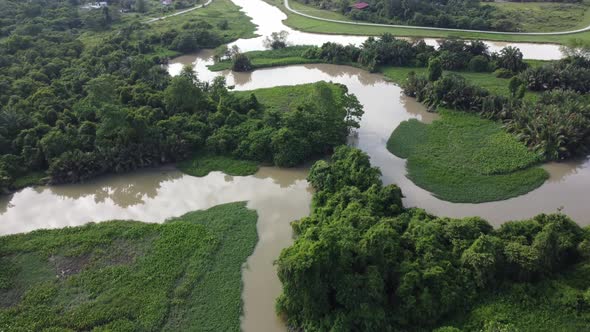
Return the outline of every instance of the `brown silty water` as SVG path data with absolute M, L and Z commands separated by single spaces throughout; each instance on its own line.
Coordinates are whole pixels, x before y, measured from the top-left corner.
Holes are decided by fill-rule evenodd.
M 248 201 L 248 206 L 258 212 L 258 227 L 259 242 L 244 268 L 244 313 L 241 328 L 245 331 L 286 331 L 284 324 L 274 313 L 274 301 L 280 293 L 280 286 L 273 263 L 278 257 L 281 250 L 293 242 L 289 222 L 309 214 L 311 193 L 306 180 L 307 169 L 282 169 L 264 167 L 254 176 L 234 177 L 215 171 L 202 179 L 185 175 L 170 167 L 106 177 L 82 184 L 51 187 L 27 188 L 12 195 L 0 198 L 0 234 L 12 234 L 43 228 L 55 228 L 114 219 L 125 219 L 157 222 L 195 210 L 205 209 L 219 204 L 236 201 Z M 235 85 L 235 90 L 247 90 L 269 87 L 327 81 L 345 84 L 364 106 L 365 110 L 360 129 L 349 141 L 370 155 L 372 163 L 382 169 L 384 183 L 397 183 L 405 193 L 405 206 L 417 206 L 437 215 L 453 217 L 480 215 L 496 225 L 509 220 L 527 218 L 542 212 L 553 212 L 560 208 L 582 225 L 590 224 L 587 218 L 590 207 L 586 192 L 590 179 L 590 160 L 562 163 L 553 163 L 543 166 L 550 174 L 550 179 L 539 188 L 525 195 L 504 201 L 479 204 L 460 204 L 441 201 L 406 178 L 405 161 L 390 154 L 384 147 L 389 135 L 403 121 L 414 117 L 427 123 L 435 120 L 438 115 L 426 112 L 422 105 L 401 94 L 401 89 L 377 74 L 371 74 L 356 68 L 332 65 L 305 65 L 258 70 L 252 73 L 210 72 L 206 66 L 211 63 L 211 51 L 205 51 L 195 55 L 187 55 L 173 60 L 168 68 L 171 74 L 176 75 L 185 63 L 193 65 L 200 79 L 208 81 L 218 75 L 224 75 L 230 85 Z M 285 16 L 277 9 L 259 0 L 231 0 L 242 7 L 258 26 L 259 33 L 263 36 L 282 30 L 290 31 L 290 41 L 295 44 L 320 44 L 326 41 L 360 44 L 365 37 L 318 35 L 298 32 L 285 27 L 280 20 Z M 561 57 L 556 45 L 512 44 L 522 49 L 527 58 L 550 59 Z M 261 49 L 261 38 L 235 41 L 242 50 Z M 500 43 L 488 43 L 493 48 L 505 46 Z
M 54 187 L 28 188 L 2 200 L 0 210 L 0 234 L 29 231 L 35 229 L 80 225 L 86 222 L 116 219 L 128 219 L 156 222 L 194 210 L 203 209 L 226 202 L 247 200 L 249 206 L 259 212 L 258 230 L 260 239 L 244 270 L 244 313 L 242 325 L 244 331 L 285 331 L 284 325 L 274 314 L 274 301 L 281 291 L 273 263 L 283 249 L 292 243 L 289 222 L 308 214 L 311 195 L 305 179 L 307 169 L 292 169 L 262 168 L 255 176 L 233 177 L 216 172 L 200 179 L 184 175 L 173 169 L 165 168 L 103 178 L 89 183 Z M 406 178 L 405 161 L 390 154 L 385 148 L 386 141 L 393 130 L 400 122 L 412 118 L 427 122 L 435 120 L 437 115 L 426 112 L 423 106 L 411 98 L 403 96 L 399 87 L 385 80 L 381 75 L 371 74 L 356 68 L 332 65 L 302 65 L 261 70 L 250 73 L 221 73 L 237 91 L 276 86 L 316 82 L 322 80 L 345 84 L 364 106 L 365 110 L 360 129 L 350 141 L 369 154 L 373 164 L 380 167 L 385 183 L 397 183 L 404 192 L 406 206 L 419 206 L 436 215 L 455 217 L 480 215 L 497 225 L 508 220 L 527 218 L 542 212 L 553 212 L 561 208 L 581 224 L 588 224 L 586 216 L 590 210 L 585 192 L 590 180 L 589 161 L 548 164 L 544 166 L 552 176 L 544 185 L 530 193 L 506 201 L 477 204 L 460 204 L 441 201 Z M 204 67 L 205 59 L 190 58 L 188 63 L 202 63 L 196 67 Z M 198 71 L 200 78 L 215 74 Z

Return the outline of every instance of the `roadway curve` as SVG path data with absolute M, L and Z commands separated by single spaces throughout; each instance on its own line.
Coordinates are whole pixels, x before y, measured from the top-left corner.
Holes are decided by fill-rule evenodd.
M 303 13 L 290 7 L 289 0 L 284 0 L 284 5 L 287 10 L 297 15 L 312 19 L 328 22 L 353 25 L 368 26 L 380 27 L 399 28 L 431 30 L 439 31 L 462 32 L 474 33 L 495 34 L 524 35 L 564 35 L 590 31 L 590 26 L 580 29 L 568 31 L 556 32 L 504 32 L 496 31 L 474 30 L 464 29 L 442 28 L 418 26 L 381 24 L 377 23 L 359 22 L 346 21 L 323 18 Z
M 203 4 L 197 5 L 188 9 L 176 12 L 172 14 L 164 16 L 153 18 L 146 21 L 144 22 L 147 23 L 152 23 L 157 21 L 164 20 L 164 19 L 180 15 L 190 12 L 197 9 L 205 7 L 210 4 L 213 0 L 206 0 L 208 1 Z

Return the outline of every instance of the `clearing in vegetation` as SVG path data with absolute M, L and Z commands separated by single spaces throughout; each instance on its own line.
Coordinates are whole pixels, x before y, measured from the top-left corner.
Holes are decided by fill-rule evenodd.
M 459 75 L 466 79 L 466 81 L 476 86 L 487 89 L 490 93 L 508 97 L 510 96 L 509 83 L 510 79 L 498 77 L 489 72 L 456 71 L 444 70 L 444 75 L 451 73 Z M 385 77 L 393 82 L 402 85 L 407 79 L 409 74 L 413 72 L 417 75 L 426 75 L 428 72 L 428 68 L 424 67 L 402 67 L 386 66 L 379 69 L 379 70 Z M 533 91 L 527 90 L 523 99 L 535 101 L 539 94 Z M 526 62 L 536 65 L 545 62 Z
M 583 28 L 590 26 L 590 2 L 586 0 L 581 2 L 513 2 L 489 2 L 488 4 L 496 8 L 498 12 L 498 16 L 513 22 L 517 22 L 523 31 L 530 32 L 549 32 L 573 30 Z
M 320 82 L 290 86 L 280 86 L 269 88 L 264 88 L 247 91 L 239 91 L 234 93 L 239 97 L 244 98 L 250 94 L 254 94 L 259 103 L 267 110 L 290 111 L 300 105 L 313 95 L 317 87 L 322 86 L 328 87 L 332 92 L 335 98 L 339 101 L 343 96 L 342 86 L 337 84 L 324 82 Z
M 500 124 L 472 115 L 442 110 L 440 119 L 428 125 L 415 120 L 406 121 L 395 129 L 387 143 L 388 150 L 398 157 L 407 159 L 408 176 L 416 185 L 429 191 L 439 198 L 447 201 L 473 203 L 502 200 L 524 194 L 542 185 L 548 177 L 548 172 L 537 166 L 542 160 L 541 156 L 531 152 L 513 136 L 503 131 Z
M 121 331 L 153 330 L 176 331 L 239 331 L 241 308 L 241 267 L 253 250 L 257 241 L 256 212 L 246 208 L 245 203 L 231 203 L 214 207 L 205 211 L 192 212 L 161 224 L 155 224 L 127 221 L 113 221 L 71 228 L 35 231 L 30 233 L 0 237 L 0 330 L 66 330 Z

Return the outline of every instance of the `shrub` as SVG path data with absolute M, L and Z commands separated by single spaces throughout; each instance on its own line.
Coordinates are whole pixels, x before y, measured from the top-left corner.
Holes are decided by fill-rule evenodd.
M 510 78 L 514 76 L 515 75 L 512 71 L 502 68 L 500 68 L 494 71 L 494 75 L 498 78 Z
M 442 75 L 443 70 L 442 69 L 442 65 L 440 59 L 436 58 L 432 58 L 429 62 L 428 69 L 428 80 L 432 82 L 438 80 Z
M 489 63 L 488 59 L 481 55 L 477 55 L 470 60 L 469 64 L 469 68 L 471 71 L 478 72 L 485 72 L 489 71 Z
M 516 73 L 526 69 L 528 65 L 523 61 L 523 54 L 518 48 L 507 46 L 501 50 L 499 54 L 495 54 L 495 56 L 498 67 L 506 69 Z
M 238 72 L 243 72 L 250 71 L 254 68 L 253 67 L 250 60 L 248 56 L 242 53 L 238 53 L 233 56 L 232 61 L 232 70 Z

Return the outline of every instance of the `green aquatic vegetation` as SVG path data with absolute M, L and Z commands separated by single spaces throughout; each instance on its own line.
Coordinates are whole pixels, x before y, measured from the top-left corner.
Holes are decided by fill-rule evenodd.
M 322 82 L 313 83 L 290 86 L 278 86 L 270 88 L 265 88 L 247 91 L 239 91 L 234 93 L 239 97 L 244 98 L 251 94 L 254 94 L 259 103 L 267 110 L 289 111 L 292 110 L 306 101 L 309 96 L 313 95 L 317 87 L 322 86 L 329 88 L 333 95 L 337 100 L 341 100 L 343 96 L 342 86 L 337 84 Z
M 15 189 L 19 189 L 27 187 L 41 184 L 43 179 L 47 176 L 44 172 L 31 172 L 24 175 L 17 177 L 14 181 L 12 185 Z
M 31 233 L 0 237 L 0 330 L 74 330 L 121 331 L 154 330 L 177 331 L 181 330 L 238 331 L 240 324 L 242 283 L 241 278 L 241 267 L 253 250 L 257 241 L 256 212 L 246 208 L 245 203 L 230 203 L 202 211 L 192 212 L 160 224 L 154 224 L 126 221 L 113 221 L 70 228 L 36 231 Z
M 244 176 L 251 175 L 257 172 L 259 163 L 254 161 L 236 159 L 228 156 L 224 156 L 208 154 L 201 154 L 177 164 L 177 167 L 183 172 L 187 174 L 199 177 L 205 176 L 211 172 L 216 171 L 220 171 L 226 174 L 234 176 Z
M 537 166 L 542 160 L 541 156 L 530 151 L 514 137 L 503 131 L 500 124 L 467 114 L 442 110 L 440 119 L 429 125 L 413 120 L 406 121 L 395 129 L 387 143 L 387 149 L 398 157 L 407 159 L 408 177 L 417 185 L 431 192 L 441 199 L 454 202 L 476 203 L 489 201 L 502 200 L 524 194 L 540 186 L 548 177 L 548 172 Z

